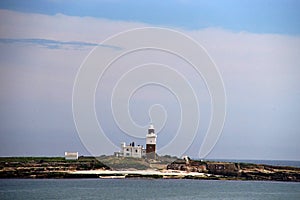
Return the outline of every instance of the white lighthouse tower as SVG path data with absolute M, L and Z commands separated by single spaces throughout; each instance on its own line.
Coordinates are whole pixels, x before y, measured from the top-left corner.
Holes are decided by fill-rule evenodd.
M 155 134 L 155 130 L 153 124 L 150 124 L 149 128 L 148 129 L 148 134 L 146 136 L 146 157 L 149 159 L 155 159 L 156 157 L 156 141 L 157 135 Z

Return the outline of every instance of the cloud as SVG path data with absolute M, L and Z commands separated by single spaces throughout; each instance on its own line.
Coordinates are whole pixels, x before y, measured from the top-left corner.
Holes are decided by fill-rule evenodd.
M 69 42 L 55 40 L 43 39 L 38 39 L 34 38 L 30 39 L 24 39 L 0 38 L 0 43 L 7 44 L 26 45 L 34 45 L 50 49 L 82 49 L 86 47 L 93 47 L 100 46 L 110 48 L 112 48 L 119 51 L 120 47 L 109 45 L 101 45 L 94 43 L 85 42 L 75 41 L 67 41 Z
M 193 31 L 172 27 L 177 30 L 189 35 L 205 48 L 217 65 L 224 80 L 228 101 L 228 112 L 223 135 L 216 150 L 211 153 L 213 157 L 231 158 L 239 156 L 245 158 L 300 159 L 298 155 L 294 153 L 294 149 L 300 150 L 297 142 L 299 138 L 297 126 L 300 115 L 300 108 L 298 103 L 300 99 L 299 87 L 300 73 L 300 37 L 275 34 L 260 34 L 245 32 L 235 32 L 214 27 Z M 129 29 L 149 26 L 141 23 L 100 19 L 89 17 L 77 17 L 58 14 L 53 16 L 0 10 L 0 88 L 1 96 L 0 100 L 2 112 L 1 117 L 1 130 L 6 132 L 18 130 L 28 134 L 36 131 L 34 125 L 28 126 L 33 119 L 44 126 L 39 128 L 44 136 L 50 135 L 60 137 L 59 133 L 70 135 L 78 146 L 72 146 L 79 151 L 85 152 L 84 147 L 80 146 L 77 136 L 69 134 L 74 132 L 74 126 L 71 113 L 72 89 L 77 71 L 88 53 L 102 41 L 115 34 Z M 167 56 L 155 54 L 137 57 L 142 60 L 151 59 L 157 56 L 156 61 L 173 66 L 178 65 L 178 61 Z M 9 142 L 5 149 L 0 149 L 3 155 L 20 153 L 13 150 L 15 142 L 12 137 L 0 135 L 1 143 Z M 198 79 L 192 71 L 187 70 L 182 66 L 178 66 L 193 85 L 198 85 Z M 23 144 L 25 149 L 32 154 L 38 151 L 46 151 L 42 154 L 53 155 L 53 150 L 36 149 L 29 147 L 33 144 L 29 142 Z M 188 153 L 193 156 L 197 156 L 197 147 L 193 146 Z M 110 88 L 115 81 L 108 78 L 106 83 Z M 64 146 L 56 148 L 55 153 L 64 152 Z M 240 150 L 239 155 L 235 154 L 236 149 L 241 146 L 246 147 Z M 201 143 L 201 136 L 194 141 L 197 146 Z M 27 137 L 19 133 L 15 133 L 16 137 Z M 270 145 L 266 145 L 259 141 L 269 141 Z M 68 114 L 60 116 L 58 110 Z M 50 141 L 39 141 L 50 143 L 45 145 L 52 146 Z M 33 112 L 36 108 L 44 112 Z M 117 49 L 118 47 L 108 46 L 108 48 Z M 284 151 L 277 149 L 278 144 Z M 116 77 L 116 73 L 107 76 Z M 17 123 L 8 123 L 17 119 Z M 58 123 L 47 123 L 52 120 Z M 270 153 L 262 155 L 264 151 Z M 56 130 L 53 134 L 53 125 Z

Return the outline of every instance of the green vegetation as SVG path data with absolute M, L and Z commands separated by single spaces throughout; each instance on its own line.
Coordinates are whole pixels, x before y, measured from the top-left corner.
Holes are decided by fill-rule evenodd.
M 151 168 L 157 169 L 161 169 L 172 162 L 179 158 L 172 156 L 174 157 L 168 155 L 164 156 L 157 156 L 157 160 L 149 160 L 142 158 L 128 158 L 102 155 L 98 157 L 85 156 L 81 156 L 76 160 L 67 160 L 63 157 L 0 157 L 0 167 L 4 167 L 5 163 L 9 163 L 9 166 L 15 166 L 13 167 L 22 166 L 33 164 L 37 164 L 42 167 L 49 165 L 54 166 L 60 166 L 60 165 L 72 167 L 79 170 L 79 169 L 83 170 L 103 168 L 103 167 L 107 166 L 113 169 L 130 169 L 143 170 Z
M 144 170 L 150 168 L 150 165 L 145 159 L 141 158 L 126 158 L 122 157 L 106 156 L 105 157 L 101 156 L 103 157 L 97 157 L 101 162 L 113 169 L 131 169 Z
M 134 169 L 138 170 L 153 169 L 165 169 L 167 165 L 171 163 L 175 160 L 178 159 L 176 156 L 164 155 L 166 156 L 155 156 L 158 158 L 155 160 L 149 160 L 142 158 L 121 157 L 109 156 L 102 155 L 102 156 L 97 157 L 98 160 L 113 169 Z
M 63 157 L 0 157 L 0 162 L 26 162 L 24 163 L 31 162 L 58 162 L 65 161 L 65 158 Z
M 33 162 L 37 163 L 50 162 L 60 162 L 69 163 L 86 162 L 97 162 L 99 161 L 95 158 L 90 156 L 81 156 L 77 159 L 79 160 L 67 160 L 63 157 L 0 157 L 0 162 L 19 162 L 26 163 Z
M 12 178 L 16 177 L 21 178 L 30 178 L 34 177 L 37 178 L 41 178 L 68 177 L 67 171 L 82 170 L 107 169 L 110 169 L 106 165 L 102 163 L 98 160 L 92 157 L 81 157 L 77 160 L 67 160 L 63 157 L 0 157 L 0 178 Z

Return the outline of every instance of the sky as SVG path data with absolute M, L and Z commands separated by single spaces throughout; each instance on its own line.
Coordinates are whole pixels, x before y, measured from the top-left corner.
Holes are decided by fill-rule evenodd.
M 156 27 L 173 29 L 189 36 L 199 43 L 206 51 L 217 67 L 222 78 L 227 98 L 225 122 L 221 136 L 207 158 L 240 159 L 299 160 L 300 140 L 299 122 L 300 116 L 300 82 L 300 26 L 299 1 L 191 1 L 187 0 L 175 1 L 96 1 L 92 0 L 84 1 L 28 0 L 30 1 L 0 1 L 0 156 L 63 156 L 65 151 L 78 151 L 80 155 L 90 155 L 89 149 L 76 129 L 72 107 L 72 94 L 76 76 L 82 65 L 89 57 L 93 49 L 99 47 L 114 51 L 121 50 L 120 46 L 98 45 L 111 36 L 133 28 Z M 112 145 L 98 154 L 111 154 L 118 149 L 118 144 L 123 141 L 143 144 L 147 126 L 151 120 L 148 114 L 150 106 L 159 104 L 164 106 L 166 120 L 158 134 L 158 144 L 159 149 L 176 137 L 176 132 L 180 123 L 180 103 L 173 93 L 158 85 L 151 85 L 140 88 L 133 93 L 129 102 L 129 112 L 134 122 L 146 130 L 136 137 L 132 137 L 121 130 L 113 117 L 110 98 L 115 86 L 124 74 L 132 68 L 132 64 L 159 63 L 170 66 L 184 76 L 194 90 L 197 99 L 200 112 L 199 130 L 191 143 L 183 153 L 195 158 L 199 158 L 199 149 L 208 129 L 213 107 L 203 78 L 199 75 L 186 63 L 177 57 L 168 53 L 151 50 L 128 55 L 114 63 L 100 81 L 95 94 L 95 105 L 97 118 Z M 174 155 L 177 150 L 174 148 L 162 153 Z M 184 86 L 177 82 L 179 90 Z M 120 98 L 115 101 L 117 105 L 121 103 Z M 130 82 L 122 86 L 129 88 Z

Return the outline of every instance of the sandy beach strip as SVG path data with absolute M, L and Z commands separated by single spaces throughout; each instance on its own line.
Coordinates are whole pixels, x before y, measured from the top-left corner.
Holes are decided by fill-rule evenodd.
M 166 170 L 162 171 L 152 170 L 81 170 L 77 171 L 70 171 L 67 173 L 74 174 L 84 174 L 82 175 L 89 174 L 96 174 L 100 176 L 105 176 L 105 175 L 109 176 L 113 175 L 118 176 L 126 176 L 130 175 L 145 176 L 159 176 L 168 177 L 166 176 L 175 177 L 173 176 L 184 177 L 188 176 L 197 177 L 207 177 L 211 176 L 210 174 L 194 172 L 177 171 L 173 170 Z

